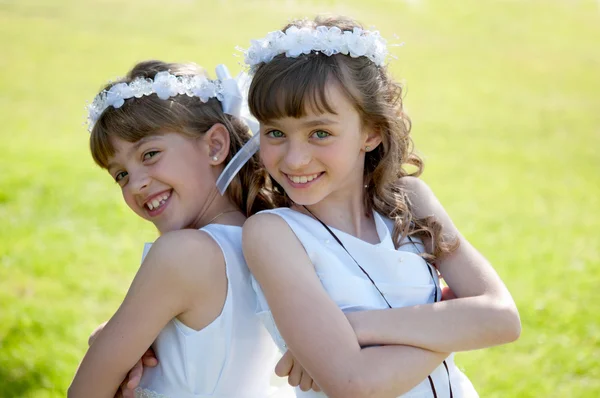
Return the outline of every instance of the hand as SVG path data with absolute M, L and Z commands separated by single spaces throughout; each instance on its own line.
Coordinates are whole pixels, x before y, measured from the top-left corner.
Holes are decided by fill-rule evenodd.
M 288 350 L 278 362 L 275 368 L 275 373 L 280 377 L 284 377 L 288 376 L 288 384 L 294 387 L 299 386 L 302 391 L 308 391 L 312 389 L 313 391 L 320 392 L 321 390 L 308 373 L 293 356 L 293 354 Z
M 453 300 L 451 299 L 456 299 L 457 297 L 448 286 L 443 286 L 442 289 L 442 301 Z
M 149 348 L 139 361 L 134 366 L 129 372 L 127 376 L 120 385 L 119 389 L 114 398 L 134 398 L 134 391 L 140 383 L 144 367 L 154 367 L 158 365 L 158 361 L 152 348 Z

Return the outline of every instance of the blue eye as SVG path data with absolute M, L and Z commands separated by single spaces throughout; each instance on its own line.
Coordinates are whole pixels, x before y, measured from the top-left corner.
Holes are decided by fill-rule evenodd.
M 116 182 L 118 183 L 122 181 L 128 174 L 127 172 L 123 171 L 118 173 L 117 173 L 115 177 L 114 177 Z
M 158 151 L 149 151 L 143 154 L 143 160 L 147 160 L 155 156 L 160 152 Z
M 315 131 L 313 135 L 318 139 L 324 139 L 331 135 L 331 134 L 327 132 L 322 130 L 317 130 L 319 131 Z
M 284 135 L 284 133 L 278 130 L 272 130 L 268 132 L 267 135 L 274 138 L 282 138 Z

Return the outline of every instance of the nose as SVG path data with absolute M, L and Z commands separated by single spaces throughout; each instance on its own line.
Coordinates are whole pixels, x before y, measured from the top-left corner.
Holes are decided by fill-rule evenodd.
M 150 184 L 151 179 L 148 173 L 141 169 L 138 170 L 129 172 L 129 186 L 133 194 L 137 194 L 144 193 Z
M 290 142 L 287 149 L 284 159 L 287 167 L 291 170 L 300 170 L 308 165 L 312 159 L 312 155 L 308 143 L 298 143 Z

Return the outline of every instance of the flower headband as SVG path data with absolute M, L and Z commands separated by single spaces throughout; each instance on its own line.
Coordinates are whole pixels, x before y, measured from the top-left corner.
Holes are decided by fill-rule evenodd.
M 286 57 L 296 58 L 302 54 L 308 54 L 314 51 L 330 56 L 337 54 L 349 55 L 354 58 L 366 56 L 378 66 L 382 66 L 388 54 L 386 40 L 380 36 L 379 32 L 364 30 L 356 27 L 351 31 L 343 31 L 337 27 L 319 26 L 315 29 L 304 27 L 300 28 L 293 26 L 284 31 L 275 31 L 268 34 L 264 39 L 252 40 L 249 48 L 245 52 L 245 63 L 252 68 L 258 64 L 270 62 L 275 56 L 286 53 Z
M 203 103 L 212 98 L 216 98 L 221 102 L 224 113 L 237 117 L 245 121 L 252 132 L 253 136 L 230 161 L 216 181 L 217 190 L 223 195 L 230 182 L 245 163 L 255 154 L 259 147 L 258 123 L 251 116 L 247 108 L 247 99 L 238 82 L 245 84 L 246 80 L 244 73 L 239 75 L 237 80 L 232 78 L 224 64 L 216 67 L 217 80 L 210 80 L 203 76 L 197 75 L 176 76 L 167 71 L 158 72 L 153 79 L 138 77 L 129 83 L 118 83 L 98 94 L 88 106 L 88 131 L 92 131 L 94 125 L 108 107 L 119 108 L 124 104 L 125 100 L 155 94 L 163 100 L 183 94 L 193 97 L 198 97 Z
M 207 102 L 211 98 L 216 98 L 223 102 L 224 94 L 224 88 L 222 82 L 218 80 L 208 80 L 205 76 L 196 75 L 176 76 L 167 71 L 162 71 L 157 73 L 153 79 L 138 77 L 129 83 L 117 83 L 108 89 L 101 92 L 95 97 L 92 103 L 87 106 L 88 112 L 88 129 L 91 133 L 94 125 L 106 109 L 110 107 L 119 108 L 123 105 L 125 100 L 135 97 L 139 98 L 156 94 L 160 99 L 165 100 L 175 96 L 184 94 L 197 97 L 203 102 Z

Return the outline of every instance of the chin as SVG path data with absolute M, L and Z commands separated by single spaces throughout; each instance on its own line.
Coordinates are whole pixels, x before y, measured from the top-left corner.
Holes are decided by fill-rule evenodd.
M 323 200 L 323 196 L 322 195 L 312 194 L 305 193 L 305 194 L 288 195 L 293 202 L 298 205 L 303 206 L 311 206 Z
M 160 225 L 155 223 L 154 225 L 161 235 L 177 230 L 181 229 L 183 228 L 177 228 L 177 226 L 173 225 L 168 225 L 160 224 Z

